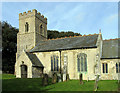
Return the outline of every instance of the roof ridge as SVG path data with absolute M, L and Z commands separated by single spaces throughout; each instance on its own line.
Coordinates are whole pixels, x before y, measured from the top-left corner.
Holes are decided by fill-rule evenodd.
M 90 34 L 86 35 L 85 34 L 83 35 L 75 36 L 71 36 L 67 37 L 67 36 L 59 38 L 53 39 L 55 38 L 51 39 L 48 39 L 43 41 L 54 40 L 62 39 L 69 38 L 80 37 L 91 36 L 96 35 L 100 35 L 95 33 L 94 34 Z
M 105 41 L 116 40 L 120 39 L 120 38 L 115 38 L 113 39 L 106 39 L 102 41 Z

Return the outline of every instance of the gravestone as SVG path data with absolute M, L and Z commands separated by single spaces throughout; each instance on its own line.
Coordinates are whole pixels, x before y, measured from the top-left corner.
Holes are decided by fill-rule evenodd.
M 61 76 L 63 75 L 59 74 L 58 75 L 58 82 L 61 82 L 62 81 Z
M 68 82 L 69 78 L 69 74 L 66 75 L 66 79 Z
M 57 83 L 58 79 L 57 74 L 55 72 L 52 77 L 52 82 L 53 84 Z
M 66 81 L 66 74 L 63 74 L 63 81 Z
M 83 80 L 82 73 L 79 75 L 80 83 L 81 84 L 83 84 Z
M 42 85 L 44 86 L 48 85 L 48 75 L 46 74 L 44 74 L 42 80 Z
M 98 87 L 99 76 L 101 75 L 97 75 L 95 80 L 94 91 L 97 91 Z

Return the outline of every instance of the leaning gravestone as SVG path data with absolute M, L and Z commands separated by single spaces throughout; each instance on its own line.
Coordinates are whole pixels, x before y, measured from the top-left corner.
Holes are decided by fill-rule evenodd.
M 52 82 L 53 84 L 57 83 L 58 80 L 57 75 L 55 72 L 52 77 Z
M 94 91 L 97 91 L 98 87 L 99 75 L 97 75 L 95 80 Z
M 83 84 L 83 80 L 82 73 L 79 75 L 80 83 L 81 84 Z
M 42 83 L 43 87 L 44 86 L 48 85 L 48 76 L 49 75 L 45 74 L 43 76 Z

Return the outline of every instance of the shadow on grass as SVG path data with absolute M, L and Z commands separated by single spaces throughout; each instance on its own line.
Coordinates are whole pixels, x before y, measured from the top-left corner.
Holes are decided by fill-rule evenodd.
M 46 88 L 46 86 L 42 86 L 42 79 L 41 78 L 27 79 L 29 78 L 25 79 L 3 79 L 2 82 L 2 89 L 3 93 L 5 91 L 14 91 L 12 92 L 17 91 L 47 91 L 53 88 Z M 47 85 L 51 85 L 51 82 L 50 84 L 51 80 L 49 80 L 49 84 Z

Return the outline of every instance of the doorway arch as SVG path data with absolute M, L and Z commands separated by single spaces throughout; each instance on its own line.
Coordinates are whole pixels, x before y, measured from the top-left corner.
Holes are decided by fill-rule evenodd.
M 21 67 L 21 78 L 27 78 L 27 65 L 22 64 Z

